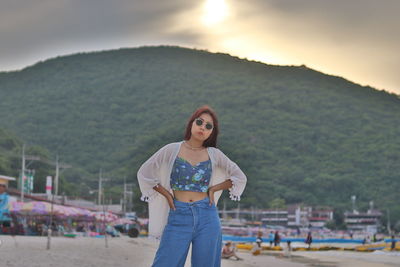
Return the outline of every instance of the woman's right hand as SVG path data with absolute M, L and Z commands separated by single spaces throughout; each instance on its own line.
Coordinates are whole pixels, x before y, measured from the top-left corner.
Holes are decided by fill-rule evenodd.
M 152 188 L 161 194 L 167 199 L 169 206 L 172 210 L 176 210 L 174 203 L 174 196 L 160 184 L 158 184 Z
M 174 200 L 172 195 L 170 193 L 167 198 L 167 199 L 170 209 L 175 211 L 176 209 L 174 204 Z

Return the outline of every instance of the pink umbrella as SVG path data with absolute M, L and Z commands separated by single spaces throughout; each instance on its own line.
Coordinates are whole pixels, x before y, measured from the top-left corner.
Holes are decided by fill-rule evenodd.
M 99 211 L 101 212 L 95 212 L 95 219 L 99 221 L 111 222 L 119 218 L 118 217 L 118 216 L 112 213 L 107 211 L 108 212 L 103 212 Z
M 130 219 L 124 218 L 120 218 L 118 219 L 111 222 L 111 223 L 113 226 L 116 225 L 133 224 L 136 223 Z
M 34 201 L 30 202 L 10 202 L 9 205 L 9 209 L 11 213 L 35 214 L 36 216 L 37 214 L 41 215 L 50 213 L 51 209 L 51 204 L 46 202 Z

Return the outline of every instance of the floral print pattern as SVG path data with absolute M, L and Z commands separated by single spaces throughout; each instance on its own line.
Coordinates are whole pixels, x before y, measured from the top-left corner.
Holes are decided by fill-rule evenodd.
M 184 191 L 207 192 L 211 176 L 212 169 L 211 164 L 211 160 L 200 162 L 195 166 L 192 166 L 189 162 L 182 158 L 177 157 L 174 163 L 172 170 L 170 182 L 172 190 Z

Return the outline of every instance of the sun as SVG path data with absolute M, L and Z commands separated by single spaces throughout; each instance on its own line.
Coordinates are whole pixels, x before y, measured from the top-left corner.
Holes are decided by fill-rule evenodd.
M 204 4 L 203 10 L 202 23 L 206 26 L 213 26 L 216 24 L 220 23 L 226 19 L 229 13 L 228 6 L 225 0 L 207 0 Z

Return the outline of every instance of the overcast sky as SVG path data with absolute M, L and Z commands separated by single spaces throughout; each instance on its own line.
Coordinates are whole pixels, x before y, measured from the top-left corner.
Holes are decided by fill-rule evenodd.
M 53 57 L 75 53 L 150 45 L 178 45 L 186 47 L 205 49 L 214 52 L 222 52 L 241 57 L 273 64 L 290 65 L 304 64 L 323 73 L 341 76 L 354 82 L 400 94 L 400 48 L 400 1 L 396 0 L 216 0 L 112 0 L 0 0 L 0 71 L 16 70 Z

